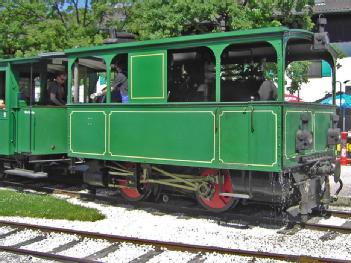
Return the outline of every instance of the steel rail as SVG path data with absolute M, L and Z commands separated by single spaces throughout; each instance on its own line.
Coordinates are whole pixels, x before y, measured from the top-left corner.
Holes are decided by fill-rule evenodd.
M 326 212 L 333 216 L 339 217 L 342 218 L 350 218 L 351 220 L 351 211 L 338 210 L 330 209 L 328 210 L 326 210 Z
M 306 229 L 312 230 L 323 231 L 331 231 L 346 234 L 351 234 L 351 228 L 347 227 L 330 225 L 319 224 L 311 223 L 305 222 L 307 223 L 301 223 L 301 226 Z
M 108 240 L 114 242 L 125 242 L 140 245 L 149 245 L 163 250 L 166 249 L 174 251 L 183 251 L 197 253 L 214 253 L 252 257 L 266 258 L 289 261 L 306 262 L 331 262 L 342 263 L 351 262 L 347 260 L 330 258 L 316 257 L 305 255 L 292 255 L 279 253 L 260 251 L 226 248 L 214 246 L 208 246 L 174 242 L 145 239 L 116 235 L 97 233 L 87 231 L 75 230 L 63 228 L 44 226 L 0 220 L 0 224 L 24 229 L 33 229 L 45 232 L 65 233 L 66 234 L 77 235 L 88 238 Z M 22 253 L 27 253 L 24 249 Z M 3 249 L 11 249 L 6 247 Z M 1 245 L 0 249 L 2 249 Z
M 2 251 L 15 254 L 28 255 L 44 259 L 54 260 L 63 262 L 76 263 L 96 263 L 100 261 L 95 261 L 82 258 L 71 257 L 58 254 L 54 254 L 50 253 L 37 251 L 24 249 L 12 247 L 10 246 L 4 246 L 0 245 L 0 251 Z

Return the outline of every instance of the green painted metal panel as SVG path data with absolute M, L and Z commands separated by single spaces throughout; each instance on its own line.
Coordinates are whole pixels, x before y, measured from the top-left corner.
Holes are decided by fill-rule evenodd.
M 168 108 L 170 109 L 150 110 L 137 109 L 135 110 L 129 110 L 111 111 L 109 115 L 110 124 L 109 141 L 110 142 L 109 149 L 110 155 L 117 158 L 131 158 L 145 160 L 181 161 L 189 163 L 206 163 L 211 164 L 215 159 L 215 116 L 213 109 L 197 110 Z
M 50 154 L 67 153 L 67 117 L 65 108 L 41 107 L 33 107 L 31 111 L 30 108 L 23 108 L 18 111 L 17 118 L 17 153 L 28 153 L 30 152 L 35 155 L 46 154 Z
M 219 168 L 270 171 L 281 171 L 281 153 L 280 142 L 281 138 L 280 115 L 280 106 L 254 106 L 253 120 L 249 109 L 241 105 L 236 107 L 220 105 L 209 105 L 193 104 L 191 108 L 187 105 L 144 105 L 121 105 L 114 107 L 106 105 L 102 107 L 78 107 L 69 107 L 70 125 L 70 143 L 71 147 L 70 156 L 79 157 L 147 163 Z M 239 109 L 243 111 L 238 115 L 225 112 Z M 251 132 L 251 119 L 253 122 L 254 132 Z M 103 136 L 107 126 L 107 139 Z M 104 124 L 104 112 L 108 118 Z M 103 146 L 106 145 L 107 152 Z
M 335 108 L 331 107 L 322 107 L 318 105 L 307 104 L 301 103 L 301 106 L 285 105 L 284 110 L 284 134 L 283 132 L 284 140 L 283 154 L 284 162 L 284 167 L 289 167 L 297 165 L 298 160 L 298 156 L 300 156 L 317 153 L 322 153 L 331 152 L 332 155 L 333 150 L 327 147 L 328 130 L 331 126 L 331 114 L 335 112 Z M 310 115 L 311 119 L 308 126 L 309 130 L 313 132 L 313 146 L 312 150 L 305 151 L 301 153 L 296 153 L 296 133 L 301 125 L 301 121 L 300 117 L 302 113 L 307 113 Z
M 9 118 L 8 113 L 6 110 L 2 109 L 0 109 L 0 154 L 3 155 L 9 155 L 10 153 L 10 135 Z
M 313 115 L 311 110 L 309 110 L 301 108 L 287 108 L 284 115 L 284 128 L 285 126 L 284 133 L 285 142 L 284 149 L 284 157 L 287 159 L 293 159 L 298 155 L 296 152 L 296 134 L 299 129 L 300 129 L 301 125 L 301 114 L 308 114 L 310 118 L 310 123 L 309 121 L 308 127 L 310 131 L 314 132 L 313 127 Z M 306 153 L 312 152 L 311 151 L 311 150 L 307 150 Z
M 19 153 L 28 153 L 31 151 L 30 148 L 30 142 L 31 144 L 30 137 L 30 113 L 28 109 L 22 109 L 17 112 L 16 113 L 16 143 L 16 152 Z
M 250 113 L 246 113 L 245 108 L 233 108 L 231 109 L 223 110 L 219 115 L 219 158 L 222 163 L 229 164 L 245 164 L 249 162 L 249 151 L 247 150 L 249 146 L 249 117 Z
M 279 134 L 280 130 L 279 119 L 279 108 L 268 108 L 256 106 L 239 107 L 222 110 L 219 116 L 219 135 L 220 141 L 219 145 L 220 149 L 219 151 L 220 155 L 219 158 L 220 162 L 226 165 L 233 165 L 245 167 L 248 166 L 255 166 L 258 170 L 261 167 L 276 169 L 279 165 L 278 161 L 279 149 Z
M 129 55 L 129 95 L 131 102 L 145 103 L 154 102 L 165 102 L 167 98 L 166 99 L 167 89 L 167 75 L 166 77 L 167 70 L 166 51 L 162 50 L 163 51 L 158 51 L 131 53 Z
M 331 116 L 333 112 L 320 110 L 321 111 L 315 111 L 314 114 L 314 126 L 315 124 L 314 133 L 314 147 L 315 151 L 323 151 L 328 150 L 328 144 L 327 146 L 328 140 L 328 129 L 331 128 Z
M 102 156 L 106 154 L 106 137 L 107 123 L 106 121 L 107 115 L 104 111 L 100 110 L 90 110 L 84 111 L 78 110 L 74 110 L 69 113 L 69 143 L 70 153 L 84 155 L 93 158 L 93 156 Z

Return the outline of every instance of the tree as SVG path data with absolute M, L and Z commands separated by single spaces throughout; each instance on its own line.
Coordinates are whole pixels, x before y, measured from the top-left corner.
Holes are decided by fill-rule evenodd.
M 44 0 L 29 1 L 27 0 L 14 0 L 12 1 L 4 0 L 0 2 L 0 14 L 2 18 L 0 22 L 0 56 L 4 58 L 36 55 L 41 52 L 58 51 L 74 47 L 95 45 L 102 43 L 103 39 L 107 37 L 107 28 L 112 27 L 122 31 L 127 20 L 121 21 L 113 15 L 116 10 L 114 6 L 122 1 L 112 0 Z M 121 7 L 119 11 L 126 16 L 130 6 L 128 4 Z
M 311 20 L 311 9 L 305 7 L 314 2 L 310 0 L 245 0 L 247 1 L 224 0 L 137 0 L 132 8 L 128 25 L 131 31 L 137 35 L 140 39 L 155 39 L 182 35 L 188 34 L 225 31 L 263 27 L 286 25 L 290 27 L 299 28 L 310 29 L 314 26 Z

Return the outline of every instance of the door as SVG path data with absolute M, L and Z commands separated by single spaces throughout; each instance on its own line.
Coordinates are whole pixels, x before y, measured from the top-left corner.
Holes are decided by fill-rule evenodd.
M 10 116 L 9 105 L 8 106 L 9 100 L 5 98 L 8 96 L 6 91 L 6 87 L 8 84 L 8 80 L 6 74 L 6 68 L 1 68 L 0 66 L 0 155 L 9 155 L 10 153 L 10 148 L 11 144 L 10 133 L 11 128 L 10 127 L 10 120 L 14 116 Z

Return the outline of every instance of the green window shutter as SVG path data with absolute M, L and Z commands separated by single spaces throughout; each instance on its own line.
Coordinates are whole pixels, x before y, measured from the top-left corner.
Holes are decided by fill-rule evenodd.
M 322 77 L 331 77 L 332 74 L 330 65 L 329 64 L 329 63 L 323 60 L 322 61 Z

